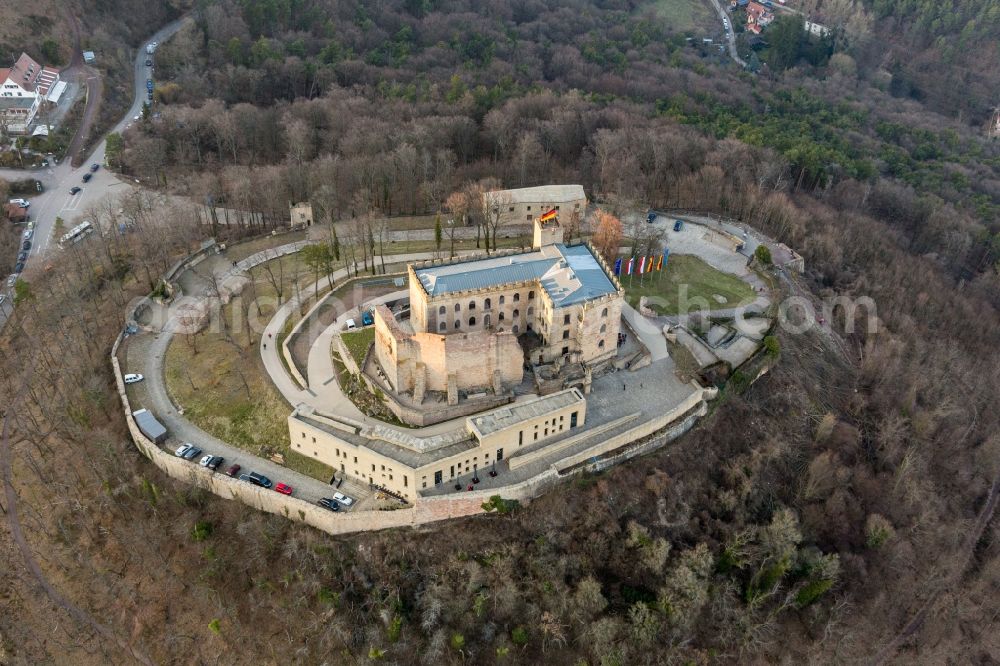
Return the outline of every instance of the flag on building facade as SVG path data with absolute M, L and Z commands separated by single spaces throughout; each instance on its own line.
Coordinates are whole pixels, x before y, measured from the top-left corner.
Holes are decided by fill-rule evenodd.
M 614 275 L 618 276 L 621 274 L 622 262 L 622 258 L 618 258 L 615 262 L 614 267 Z
M 539 217 L 538 220 L 540 222 L 544 222 L 548 221 L 557 217 L 557 209 L 553 208 Z

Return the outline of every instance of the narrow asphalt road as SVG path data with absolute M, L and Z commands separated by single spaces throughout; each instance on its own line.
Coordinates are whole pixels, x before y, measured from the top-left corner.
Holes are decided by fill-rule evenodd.
M 726 26 L 730 19 L 719 0 L 710 0 L 713 7 L 723 24 L 727 45 L 727 49 L 731 58 L 739 65 L 745 68 L 747 63 L 739 57 L 737 52 L 734 31 L 732 25 Z

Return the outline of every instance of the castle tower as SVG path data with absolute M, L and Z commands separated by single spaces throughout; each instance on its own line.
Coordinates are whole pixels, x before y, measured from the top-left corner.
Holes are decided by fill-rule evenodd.
M 533 245 L 534 248 L 539 248 L 547 245 L 563 243 L 563 230 L 558 221 L 558 218 L 554 216 L 547 220 L 543 219 L 547 216 L 543 215 L 534 220 Z

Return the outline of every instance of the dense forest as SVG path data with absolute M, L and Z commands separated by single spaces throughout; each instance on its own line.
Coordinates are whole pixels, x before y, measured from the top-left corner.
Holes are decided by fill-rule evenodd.
M 956 31 L 995 36 L 979 6 L 955 6 L 946 25 L 919 27 L 936 10 L 910 3 L 824 3 L 824 11 L 862 11 L 827 63 L 749 74 L 705 57 L 641 5 L 629 2 L 404 0 L 210 0 L 198 4 L 193 23 L 157 51 L 157 104 L 142 122 L 109 142 L 113 164 L 149 185 L 277 220 L 286 218 L 288 200 L 310 199 L 330 225 L 361 216 L 447 211 L 448 195 L 485 181 L 517 186 L 570 181 L 583 183 L 591 199 L 618 210 L 681 208 L 731 215 L 802 252 L 808 269 L 795 296 L 866 296 L 875 302 L 878 327 L 850 326 L 872 313 L 836 310 L 833 335 L 781 333 L 778 367 L 751 386 L 727 385 L 712 414 L 688 434 L 659 452 L 596 476 L 584 476 L 512 512 L 457 521 L 430 529 L 335 538 L 202 494 L 162 476 L 136 453 L 117 412 L 106 357 L 129 298 L 149 291 L 151 278 L 213 231 L 238 235 L 255 229 L 209 229 L 191 207 L 163 208 L 142 197 L 109 203 L 94 219 L 113 220 L 124 211 L 135 224 L 71 252 L 61 268 L 19 286 L 17 314 L 3 336 L 0 393 L 7 408 L 0 468 L 14 469 L 17 512 L 1 545 L 12 567 L 1 569 L 0 662 L 122 662 L 130 651 L 140 661 L 591 664 L 696 663 L 987 663 L 1000 659 L 1000 644 L 991 629 L 1000 572 L 996 521 L 979 524 L 1000 474 L 1000 275 L 1000 146 L 981 137 L 978 125 L 986 101 L 972 81 L 963 113 L 940 113 L 946 83 L 922 79 L 921 61 L 986 82 L 996 72 L 963 70 L 967 52 L 953 51 L 954 64 L 935 58 Z M 39 570 L 62 591 L 38 594 Z M 876 46 L 893 29 L 891 49 Z

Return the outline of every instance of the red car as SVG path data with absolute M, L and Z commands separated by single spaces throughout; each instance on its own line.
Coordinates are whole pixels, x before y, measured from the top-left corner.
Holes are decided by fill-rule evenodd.
M 275 485 L 274 490 L 279 493 L 287 495 L 291 495 L 293 491 L 292 487 L 286 484 L 280 482 Z
M 240 471 L 241 467 L 239 464 L 235 464 L 226 469 L 226 474 L 231 477 L 237 477 Z

